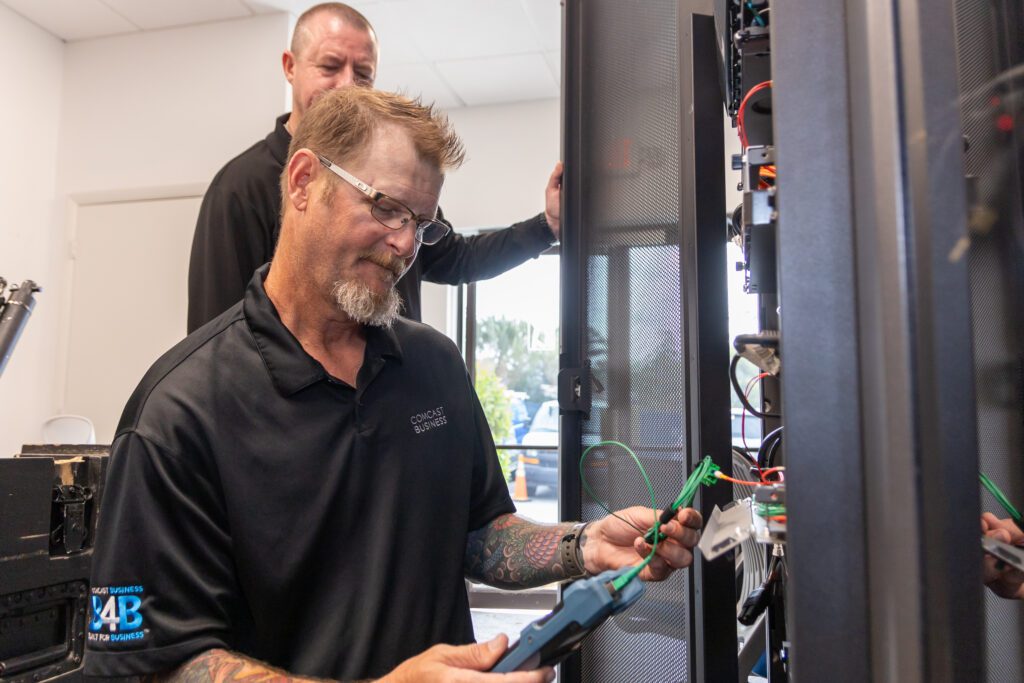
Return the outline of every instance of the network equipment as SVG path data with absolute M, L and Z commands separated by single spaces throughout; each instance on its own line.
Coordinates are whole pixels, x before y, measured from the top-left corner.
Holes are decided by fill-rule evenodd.
M 4 578 L 0 593 L 0 679 L 5 683 L 71 682 L 81 680 L 86 628 L 92 609 L 89 596 L 89 576 L 98 512 L 102 500 L 108 450 L 107 446 L 24 446 L 20 456 L 0 459 L 0 493 L 4 515 L 0 530 L 0 560 Z

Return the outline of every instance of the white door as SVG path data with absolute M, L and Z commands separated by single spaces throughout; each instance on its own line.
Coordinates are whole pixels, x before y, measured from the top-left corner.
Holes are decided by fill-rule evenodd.
M 201 197 L 189 197 L 83 206 L 78 208 L 72 285 L 65 411 L 90 417 L 95 426 L 97 443 L 110 443 L 126 401 L 152 362 L 186 335 L 188 259 Z

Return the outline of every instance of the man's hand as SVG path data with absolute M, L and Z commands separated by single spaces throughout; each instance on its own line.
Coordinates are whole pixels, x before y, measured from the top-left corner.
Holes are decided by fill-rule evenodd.
M 985 554 L 983 561 L 983 579 L 986 586 L 998 596 L 1009 599 L 1024 599 L 1024 573 L 1006 564 L 989 554 Z M 983 535 L 1013 545 L 1024 545 L 1024 534 L 1011 519 L 1000 520 L 994 514 L 986 512 L 982 516 L 981 522 Z
M 563 162 L 557 162 L 545 188 L 545 217 L 548 224 L 553 233 L 556 240 L 560 240 L 560 219 L 561 197 L 563 166 Z
M 462 646 L 437 645 L 404 662 L 384 678 L 379 679 L 379 683 L 447 683 L 540 683 L 553 681 L 555 676 L 553 669 L 547 668 L 529 672 L 519 672 L 507 674 L 487 673 L 497 662 L 508 648 L 507 636 L 500 635 L 488 642 Z
M 616 511 L 617 515 L 632 523 L 635 527 L 613 516 L 608 516 L 587 526 L 582 542 L 585 568 L 591 574 L 637 564 L 650 553 L 651 546 L 643 542 L 643 535 L 654 523 L 656 514 L 661 512 L 638 506 Z M 656 555 L 638 577 L 643 581 L 659 581 L 665 579 L 675 570 L 692 564 L 693 558 L 692 548 L 699 542 L 702 523 L 701 514 L 692 508 L 679 509 L 674 519 L 659 528 L 667 538 L 658 543 Z

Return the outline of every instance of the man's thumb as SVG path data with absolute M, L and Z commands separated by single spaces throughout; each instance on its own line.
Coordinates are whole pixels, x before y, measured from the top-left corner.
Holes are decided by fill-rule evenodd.
M 495 665 L 507 648 L 508 640 L 505 635 L 499 635 L 493 639 L 482 643 L 478 643 L 458 648 L 453 653 L 450 663 L 456 666 L 477 671 L 488 671 Z

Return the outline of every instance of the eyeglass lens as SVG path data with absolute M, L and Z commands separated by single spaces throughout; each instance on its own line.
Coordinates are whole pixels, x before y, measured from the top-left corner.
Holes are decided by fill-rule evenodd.
M 377 221 L 394 230 L 399 230 L 406 226 L 410 220 L 415 220 L 414 215 L 402 205 L 385 195 L 371 205 L 371 213 Z M 421 220 L 417 225 L 416 239 L 427 246 L 434 244 L 444 237 L 448 230 L 447 226 L 436 221 Z

